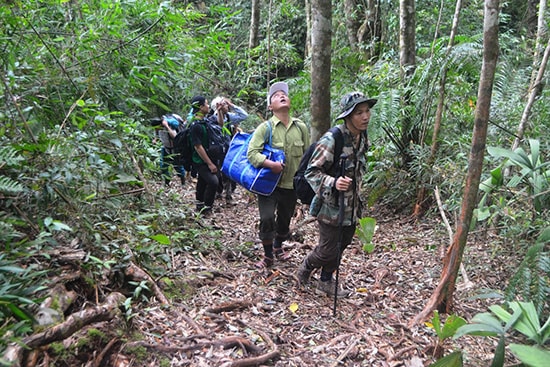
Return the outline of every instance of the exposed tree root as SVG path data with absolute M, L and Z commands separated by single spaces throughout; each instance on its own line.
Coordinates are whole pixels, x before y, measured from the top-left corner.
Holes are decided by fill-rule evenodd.
M 23 345 L 15 344 L 11 344 L 7 349 L 4 355 L 5 360 L 12 363 L 12 367 L 20 367 L 24 357 L 25 347 L 33 350 L 50 344 L 54 342 L 63 340 L 70 336 L 87 325 L 97 322 L 110 320 L 116 317 L 120 312 L 119 308 L 127 298 L 119 293 L 110 293 L 103 304 L 87 309 L 80 311 L 69 316 L 65 321 L 50 328 L 42 332 L 31 335 L 23 339 Z
M 129 265 L 126 269 L 125 274 L 132 279 L 141 281 L 143 280 L 147 281 L 150 285 L 153 292 L 159 301 L 163 304 L 169 304 L 168 300 L 160 288 L 156 283 L 152 277 L 145 271 L 136 265 L 131 261 Z

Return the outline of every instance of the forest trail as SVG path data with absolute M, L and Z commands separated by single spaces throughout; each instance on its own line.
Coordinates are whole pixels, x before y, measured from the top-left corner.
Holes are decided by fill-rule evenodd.
M 409 330 L 406 325 L 424 306 L 438 282 L 441 265 L 441 246 L 448 245 L 448 233 L 440 220 L 427 219 L 416 222 L 409 217 L 374 208 L 367 215 L 376 218 L 378 227 L 373 240 L 376 249 L 370 255 L 363 251 L 357 238 L 344 254 L 340 270 L 340 283 L 352 292 L 351 296 L 337 301 L 336 316 L 333 316 L 334 298 L 315 294 L 313 282 L 303 290 L 297 287 L 294 276 L 297 267 L 317 240 L 316 223 L 303 218 L 292 221 L 295 228 L 292 239 L 283 244 L 292 257 L 288 262 L 276 262 L 271 269 L 259 270 L 253 267 L 262 252 L 257 237 L 257 210 L 255 197 L 239 186 L 234 196 L 235 206 L 226 206 L 223 199 L 217 199 L 213 217 L 199 220 L 203 226 L 222 231 L 220 242 L 221 250 L 205 254 L 177 253 L 172 256 L 173 272 L 170 276 L 176 280 L 182 297 L 173 297 L 169 307 L 157 306 L 139 310 L 132 320 L 145 339 L 138 344 L 147 348 L 152 367 L 157 354 L 171 357 L 171 366 L 236 366 L 257 365 L 280 366 L 427 366 L 434 361 L 433 354 L 437 338 L 433 330 L 422 323 Z M 487 289 L 502 290 L 510 269 L 493 257 L 486 241 L 473 238 L 463 260 L 472 286 L 465 290 L 459 282 L 455 300 L 455 313 L 469 320 L 476 313 L 483 312 L 498 300 L 470 297 Z M 489 365 L 492 358 L 493 341 L 487 338 L 464 337 L 444 344 L 445 355 L 459 348 L 466 353 L 465 366 Z M 188 182 L 184 190 L 172 187 L 168 192 L 176 190 L 180 193 L 182 202 L 192 206 L 194 199 L 194 183 Z

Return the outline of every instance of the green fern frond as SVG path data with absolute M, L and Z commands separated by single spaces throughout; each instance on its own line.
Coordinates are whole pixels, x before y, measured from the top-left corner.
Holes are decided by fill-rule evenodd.
M 0 147 L 0 168 L 5 165 L 10 166 L 11 166 L 15 165 L 24 160 L 24 158 L 19 155 L 17 150 L 10 146 L 2 146 L 4 147 Z
M 511 279 L 506 291 L 506 296 L 508 300 L 512 300 L 519 296 L 523 297 L 524 300 L 531 300 L 535 306 L 540 316 L 548 306 L 547 302 L 550 291 L 549 283 L 550 285 L 550 252 L 545 251 L 545 244 L 541 242 L 534 245 L 529 248 L 525 257 L 517 271 Z
M 7 194 L 16 194 L 21 192 L 25 190 L 25 188 L 19 183 L 6 176 L 0 176 L 0 192 Z
M 8 223 L 2 220 L 0 220 L 0 241 L 3 243 L 9 243 L 11 240 L 22 237 L 22 233 L 16 230 L 11 223 Z

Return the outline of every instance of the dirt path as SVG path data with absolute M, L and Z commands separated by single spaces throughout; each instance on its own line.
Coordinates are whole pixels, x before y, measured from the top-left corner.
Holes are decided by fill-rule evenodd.
M 409 330 L 405 324 L 421 310 L 437 283 L 441 266 L 439 247 L 447 244 L 448 236 L 444 227 L 438 220 L 428 220 L 417 223 L 405 217 L 374 210 L 368 215 L 377 218 L 378 228 L 373 241 L 377 247 L 372 254 L 366 254 L 357 241 L 344 253 L 339 279 L 352 294 L 349 298 L 338 300 L 335 318 L 333 314 L 333 298 L 316 295 L 312 285 L 304 289 L 297 288 L 293 275 L 298 265 L 317 240 L 315 221 L 299 225 L 292 240 L 285 243 L 292 256 L 289 262 L 278 262 L 271 270 L 259 271 L 252 266 L 261 253 L 256 231 L 257 211 L 255 199 L 240 187 L 235 195 L 236 206 L 227 207 L 217 204 L 214 217 L 203 221 L 204 225 L 223 231 L 221 251 L 199 256 L 187 253 L 177 254 L 173 260 L 181 280 L 181 297 L 176 297 L 170 307 L 159 307 L 140 310 L 133 322 L 145 338 L 141 344 L 150 352 L 148 365 L 155 367 L 162 356 L 171 358 L 171 366 L 239 366 L 252 365 L 287 366 L 427 366 L 434 361 L 432 354 L 436 336 L 426 325 L 419 325 Z M 472 287 L 456 291 L 456 313 L 468 319 L 497 301 L 469 298 L 485 288 L 502 289 L 507 269 L 493 258 L 483 242 L 474 241 L 470 245 L 464 261 Z M 489 365 L 492 357 L 493 340 L 465 337 L 445 344 L 445 354 L 460 347 L 466 353 L 465 366 Z M 181 200 L 192 203 L 193 191 L 190 185 Z

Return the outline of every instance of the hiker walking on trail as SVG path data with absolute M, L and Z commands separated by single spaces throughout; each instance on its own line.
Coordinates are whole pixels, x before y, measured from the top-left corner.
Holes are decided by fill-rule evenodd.
M 289 238 L 289 230 L 290 222 L 295 210 L 297 199 L 293 186 L 293 177 L 298 167 L 301 158 L 310 141 L 308 129 L 304 122 L 290 116 L 291 103 L 288 93 L 288 84 L 283 82 L 277 82 L 270 87 L 267 100 L 269 110 L 273 113 L 272 117 L 258 126 L 255 130 L 249 144 L 248 153 L 248 158 L 251 164 L 257 167 L 265 167 L 276 173 L 283 172 L 281 179 L 272 194 L 268 196 L 257 195 L 260 218 L 259 225 L 259 237 L 262 242 L 264 256 L 255 266 L 260 269 L 272 266 L 275 258 L 279 260 L 285 260 L 289 257 L 282 247 L 283 242 Z M 262 152 L 265 143 L 269 141 L 271 135 L 271 145 L 275 148 L 284 150 L 286 163 L 282 163 L 269 160 Z
M 236 134 L 239 128 L 239 124 L 248 117 L 248 113 L 242 108 L 233 104 L 230 99 L 220 96 L 216 96 L 211 103 L 211 108 L 213 112 L 207 119 L 212 123 L 218 124 L 221 128 L 222 126 L 223 133 L 227 136 L 229 140 Z M 226 205 L 233 205 L 233 193 L 236 188 L 236 183 L 222 173 L 222 178 L 223 192 L 225 192 Z
M 205 117 L 209 110 L 208 100 L 204 97 L 199 95 L 194 97 L 191 102 L 193 120 L 190 130 L 190 134 L 191 142 L 194 148 L 192 155 L 192 173 L 197 175 L 196 191 L 195 195 L 197 212 L 204 216 L 208 216 L 211 214 L 220 178 L 219 164 L 212 161 L 207 152 L 209 138 L 205 124 L 210 123 L 205 121 Z
M 162 142 L 162 146 L 160 154 L 160 168 L 162 177 L 166 186 L 169 186 L 171 181 L 170 166 L 172 166 L 180 180 L 182 185 L 185 185 L 185 181 L 186 171 L 182 165 L 178 165 L 174 156 L 174 139 L 177 133 L 183 129 L 185 124 L 180 115 L 173 114 L 163 116 L 160 124 L 155 132 L 156 137 Z
M 335 157 L 336 137 L 331 131 L 327 132 L 322 136 L 317 144 L 305 173 L 305 177 L 315 192 L 315 196 L 310 207 L 310 214 L 317 218 L 319 233 L 318 245 L 305 257 L 297 272 L 297 276 L 301 285 L 305 285 L 314 269 L 321 269 L 320 278 L 317 283 L 316 293 L 339 297 L 345 297 L 349 295 L 349 291 L 338 289 L 332 274 L 338 269 L 339 261 L 344 250 L 352 241 L 358 220 L 361 216 L 361 205 L 359 193 L 366 165 L 366 159 L 365 154 L 368 148 L 367 129 L 371 114 L 371 108 L 376 104 L 377 100 L 366 97 L 362 92 L 353 92 L 345 95 L 341 100 L 341 112 L 336 120 L 344 119 L 344 123 L 337 126 L 343 134 L 337 134 L 343 142 L 340 155 Z M 341 202 L 338 197 L 343 193 L 343 217 L 339 220 Z M 343 162 L 345 167 L 339 167 L 335 170 L 333 165 Z

